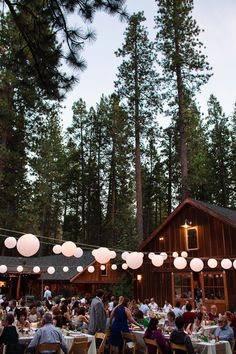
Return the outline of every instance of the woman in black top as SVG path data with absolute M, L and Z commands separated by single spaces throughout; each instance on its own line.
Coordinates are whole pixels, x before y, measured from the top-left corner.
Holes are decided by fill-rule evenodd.
M 8 354 L 17 354 L 22 352 L 21 348 L 18 343 L 18 334 L 16 330 L 16 328 L 13 324 L 14 320 L 14 318 L 13 314 L 9 313 L 10 314 L 7 314 L 3 321 L 4 328 L 1 336 L 0 337 L 0 345 L 4 344 L 6 345 L 6 349 L 5 353 Z

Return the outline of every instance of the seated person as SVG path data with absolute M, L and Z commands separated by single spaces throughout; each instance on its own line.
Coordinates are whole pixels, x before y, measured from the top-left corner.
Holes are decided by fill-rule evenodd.
M 24 312 L 23 312 L 17 316 L 17 327 L 20 331 L 27 328 L 28 330 L 30 327 L 30 325 L 28 320 L 27 319 L 27 314 Z
M 135 319 L 139 325 L 143 325 L 145 328 L 149 326 L 148 325 L 149 321 L 147 317 L 144 318 L 143 312 L 140 310 L 138 310 L 135 315 Z
M 194 323 L 189 323 L 186 329 L 186 332 L 191 335 L 193 333 L 197 333 L 199 335 L 203 335 L 204 331 L 204 329 L 201 324 L 202 322 L 203 316 L 201 312 L 198 312 L 194 320 Z
M 183 316 L 185 323 L 185 328 L 187 327 L 189 323 L 193 323 L 196 316 L 196 313 L 192 312 L 192 305 L 189 303 L 186 304 L 186 309 L 182 316 Z
M 6 346 L 5 354 L 17 354 L 23 352 L 23 348 L 21 351 L 21 348 L 18 342 L 18 334 L 16 330 L 16 328 L 13 324 L 14 322 L 14 318 L 13 314 L 9 313 L 4 317 L 3 321 L 3 324 L 4 328 L 0 337 L 0 345 L 5 344 Z
M 208 314 L 208 318 L 210 321 L 214 321 L 218 319 L 217 305 L 216 307 L 216 305 L 212 305 L 210 309 L 210 312 Z
M 165 300 L 164 306 L 163 307 L 163 311 L 167 313 L 172 310 L 172 306 L 168 300 Z
M 59 343 L 62 349 L 65 354 L 68 354 L 68 349 L 63 337 L 59 329 L 55 327 L 52 323 L 53 321 L 52 314 L 51 314 L 47 312 L 47 313 L 44 314 L 43 319 L 43 325 L 35 334 L 28 347 L 28 351 L 35 351 L 35 350 L 39 344 L 44 343 Z
M 84 328 L 89 324 L 89 320 L 87 316 L 85 314 L 85 308 L 83 307 L 79 307 L 81 308 L 75 308 L 74 311 L 74 316 L 73 316 L 71 321 L 72 325 L 73 325 L 77 328 Z
M 144 316 L 147 316 L 150 311 L 150 309 L 148 305 L 149 303 L 149 299 L 145 299 L 143 303 L 140 307 L 139 310 L 141 310 L 143 312 Z
M 223 340 L 231 342 L 232 341 L 234 337 L 234 333 L 232 328 L 228 325 L 228 322 L 227 317 L 223 316 L 218 320 L 218 326 L 215 330 L 214 335 L 216 340 Z
M 164 329 L 169 332 L 172 332 L 175 328 L 176 330 L 175 320 L 176 316 L 175 318 L 175 313 L 173 311 L 169 311 L 167 314 L 167 319 L 164 324 Z
M 151 318 L 150 320 L 147 328 L 144 335 L 144 338 L 153 339 L 155 339 L 159 345 L 163 354 L 167 354 L 171 352 L 170 349 L 169 345 L 167 341 L 160 330 L 157 329 L 158 325 L 158 319 L 156 318 Z M 155 354 L 156 352 L 156 348 L 150 345 L 149 347 L 148 345 L 148 353 L 151 354 Z
M 30 306 L 30 310 L 28 314 L 28 319 L 30 323 L 34 322 L 38 322 L 39 321 L 41 317 L 40 313 L 37 312 L 36 304 L 35 306 L 34 304 Z
M 170 342 L 173 343 L 183 345 L 185 345 L 187 349 L 188 354 L 193 354 L 195 353 L 190 337 L 184 331 L 184 326 L 185 322 L 183 317 L 182 316 L 178 316 L 175 321 L 175 322 L 177 329 L 173 331 L 170 335 Z
M 171 310 L 174 312 L 175 316 L 176 317 L 181 316 L 183 315 L 183 311 L 184 310 L 180 309 L 181 303 L 178 301 L 177 300 L 175 307 Z

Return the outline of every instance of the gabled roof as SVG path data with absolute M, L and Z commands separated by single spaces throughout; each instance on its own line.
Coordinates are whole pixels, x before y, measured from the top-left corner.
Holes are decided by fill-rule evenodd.
M 39 279 L 46 280 L 61 280 L 68 281 L 76 275 L 78 274 L 76 267 L 83 266 L 85 268 L 95 261 L 90 251 L 84 251 L 82 258 L 70 257 L 66 257 L 62 255 L 54 255 L 38 257 L 32 257 L 28 258 L 22 257 L 10 257 L 6 256 L 0 257 L 0 264 L 4 264 L 8 267 L 8 272 L 17 272 L 17 266 L 22 265 L 24 269 L 23 273 L 33 273 L 32 269 L 35 266 L 39 266 L 42 272 L 41 273 Z M 54 274 L 48 274 L 46 270 L 49 266 L 53 266 L 56 270 Z M 64 266 L 68 266 L 69 270 L 68 272 L 64 272 L 63 269 Z
M 167 225 L 183 208 L 184 206 L 188 204 L 224 222 L 236 228 L 236 210 L 231 209 L 217 206 L 209 203 L 195 200 L 190 198 L 186 198 L 165 220 L 162 224 L 151 233 L 142 243 L 139 248 L 140 251 Z

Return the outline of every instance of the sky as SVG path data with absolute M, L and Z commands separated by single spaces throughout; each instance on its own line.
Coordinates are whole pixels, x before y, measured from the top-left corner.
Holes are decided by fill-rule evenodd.
M 204 30 L 200 38 L 206 48 L 204 52 L 208 57 L 208 61 L 213 68 L 213 75 L 207 84 L 202 87 L 201 92 L 196 99 L 200 106 L 203 113 L 207 113 L 207 101 L 211 93 L 218 98 L 226 114 L 231 114 L 236 98 L 236 0 L 195 0 L 193 16 L 196 20 L 200 28 Z M 114 80 L 116 79 L 117 69 L 120 63 L 120 59 L 116 58 L 114 52 L 121 47 L 124 40 L 124 31 L 128 24 L 120 21 L 118 16 L 111 16 L 101 12 L 96 15 L 94 22 L 89 26 L 96 31 L 96 41 L 86 44 L 85 48 L 82 54 L 87 63 L 87 69 L 83 72 L 79 74 L 80 79 L 79 83 L 75 85 L 73 90 L 67 93 L 66 99 L 62 102 L 63 107 L 61 117 L 64 128 L 68 127 L 71 123 L 72 119 L 72 104 L 80 98 L 86 102 L 87 108 L 96 106 L 96 103 L 100 101 L 101 94 L 110 95 L 114 90 Z M 150 39 L 154 39 L 155 34 L 154 23 L 154 19 L 157 9 L 157 5 L 155 0 L 126 0 L 127 9 L 129 13 L 143 11 L 147 20 L 143 24 L 147 26 L 150 35 Z

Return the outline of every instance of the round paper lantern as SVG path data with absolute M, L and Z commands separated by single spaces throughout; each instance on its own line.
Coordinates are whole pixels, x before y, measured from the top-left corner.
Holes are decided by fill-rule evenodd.
M 117 256 L 115 251 L 110 251 L 110 258 L 113 259 L 117 257 L 115 256 Z
M 78 258 L 82 257 L 83 253 L 83 250 L 79 247 L 77 247 L 74 253 L 74 257 Z
M 53 248 L 53 253 L 56 254 L 60 254 L 62 251 L 62 246 L 60 245 L 54 245 Z
M 29 257 L 32 256 L 37 253 L 40 247 L 40 243 L 38 239 L 35 235 L 31 234 L 25 234 L 18 239 L 17 244 L 17 249 L 20 254 L 25 257 Z
M 161 252 L 160 255 L 163 259 L 164 260 L 165 260 L 169 257 L 168 256 L 166 252 Z
M 130 253 L 129 253 L 126 259 L 126 262 L 129 268 L 134 269 L 136 269 L 140 267 L 143 263 L 143 253 L 139 252 L 132 252 Z
M 55 268 L 51 266 L 50 267 L 49 266 L 47 270 L 48 274 L 50 274 L 51 275 L 55 273 Z
M 83 273 L 83 267 L 82 266 L 78 266 L 77 268 L 77 272 L 81 273 L 82 271 Z
M 6 273 L 7 271 L 7 266 L 5 265 L 1 265 L 0 268 L 0 273 Z
M 154 266 L 159 267 L 163 265 L 164 260 L 162 256 L 160 255 L 154 255 L 156 256 L 152 257 L 151 261 Z
M 216 268 L 218 264 L 217 260 L 213 258 L 210 258 L 207 262 L 208 266 L 211 268 Z
M 96 249 L 93 249 L 95 250 L 91 250 L 93 251 L 91 252 L 94 257 L 96 253 Z
M 95 270 L 94 266 L 89 266 L 88 268 L 88 272 L 91 273 L 93 273 Z
M 126 251 L 121 254 L 121 258 L 126 261 L 127 255 L 128 257 L 129 252 Z
M 181 252 L 181 257 L 186 258 L 188 257 L 188 253 L 186 251 L 182 251 L 184 252 Z
M 233 266 L 236 270 L 236 260 L 234 260 L 233 262 Z
M 202 260 L 198 258 L 193 258 L 190 262 L 190 268 L 195 272 L 199 272 L 204 268 L 204 264 Z
M 155 253 L 151 252 L 148 254 L 148 258 L 151 259 L 155 256 Z
M 176 269 L 180 269 L 180 270 L 185 268 L 187 266 L 187 262 L 185 258 L 181 257 L 177 257 L 173 260 L 175 261 L 173 262 Z
M 178 257 L 178 252 L 173 252 L 172 255 L 175 259 L 176 258 Z
M 230 269 L 232 266 L 232 261 L 229 259 L 223 259 L 221 262 L 221 267 L 224 269 Z
M 125 270 L 129 269 L 128 268 L 128 265 L 125 263 L 122 264 L 122 269 Z
M 117 269 L 117 265 L 116 264 L 112 264 L 111 267 L 112 270 L 116 270 Z
M 106 268 L 106 266 L 105 265 L 101 265 L 100 268 L 101 270 L 105 270 Z
M 110 260 L 110 250 L 108 248 L 104 247 L 101 247 L 96 250 L 95 249 L 94 255 L 95 253 L 94 257 L 97 262 L 101 264 L 105 264 L 109 262 Z
M 64 266 L 63 268 L 63 272 L 68 272 L 69 270 L 68 266 Z
M 17 268 L 17 272 L 19 272 L 19 273 L 23 271 L 23 267 L 22 266 L 18 266 Z
M 7 237 L 4 242 L 5 246 L 9 249 L 11 249 L 15 247 L 17 243 L 16 239 L 13 237 Z
M 76 246 L 74 242 L 70 241 L 67 241 L 63 243 L 61 247 L 62 247 L 62 254 L 67 257 L 72 257 L 74 254 L 76 250 Z
M 33 269 L 34 274 L 35 273 L 39 273 L 40 271 L 40 267 L 38 266 L 34 266 Z

